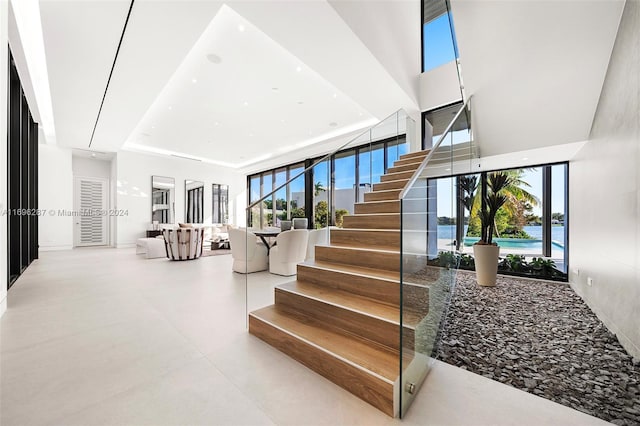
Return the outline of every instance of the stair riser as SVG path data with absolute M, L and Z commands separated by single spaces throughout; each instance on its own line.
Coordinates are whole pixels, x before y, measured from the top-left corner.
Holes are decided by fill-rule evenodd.
M 400 256 L 399 252 L 395 253 L 391 252 L 384 252 L 368 251 L 365 249 L 344 249 L 339 247 L 323 246 L 316 246 L 316 260 L 370 268 L 394 271 L 399 271 L 400 263 Z
M 343 224 L 344 228 L 349 229 L 377 229 L 402 230 L 427 230 L 427 215 L 422 213 L 412 213 L 406 212 L 401 216 L 400 214 L 390 215 L 361 215 L 345 216 Z
M 423 161 L 426 156 L 427 155 L 420 155 L 422 156 L 411 157 L 413 158 L 401 159 L 397 160 L 393 163 L 393 167 L 401 166 L 409 164 L 417 163 Z
M 373 185 L 373 190 L 376 191 L 396 189 L 403 189 L 407 183 L 409 179 L 404 179 L 402 180 L 385 182 L 377 183 Z
M 324 351 L 320 350 L 314 346 L 250 315 L 249 320 L 249 332 L 321 375 L 367 402 L 390 416 L 395 416 L 394 403 L 394 385 L 363 371 L 340 359 Z
M 386 174 L 380 177 L 381 182 L 386 182 L 395 180 L 410 179 L 413 175 L 414 171 L 410 171 L 408 172 L 396 173 L 392 175 L 393 174 Z
M 422 151 L 418 151 L 405 154 L 401 155 L 398 160 L 403 160 L 411 158 L 416 159 L 421 157 L 424 158 L 429 152 L 429 150 L 426 150 Z
M 400 204 L 398 200 L 394 202 L 377 202 L 359 203 L 355 204 L 354 210 L 355 214 L 386 213 L 400 213 Z
M 395 306 L 399 306 L 400 299 L 399 282 L 386 281 L 375 278 L 315 267 L 310 267 L 302 264 L 297 267 L 297 280 L 301 282 L 305 282 L 338 289 L 374 299 Z M 411 300 L 416 299 L 412 296 Z
M 420 163 L 410 163 L 412 164 L 408 164 L 400 166 L 395 166 L 387 169 L 387 173 L 393 173 L 410 172 L 408 171 L 413 172 L 417 170 L 420 165 Z
M 276 287 L 275 292 L 275 304 L 280 309 L 289 309 L 303 314 L 320 321 L 330 326 L 340 328 L 356 335 L 384 345 L 399 351 L 400 340 L 399 331 L 399 325 L 336 306 L 298 294 L 286 291 Z M 397 318 L 398 323 L 401 318 Z
M 400 229 L 400 214 L 393 214 L 391 215 L 361 215 L 345 216 L 343 220 L 343 227 L 349 229 L 349 228 L 362 229 L 393 229 L 397 230 Z
M 332 243 L 354 247 L 368 248 L 373 247 L 388 250 L 399 250 L 400 244 L 400 235 L 399 231 L 391 231 L 385 232 L 361 230 L 347 230 L 349 229 L 336 230 L 332 229 L 330 237 Z
M 364 194 L 364 202 L 375 201 L 394 200 L 398 200 L 398 197 L 401 191 L 402 190 L 394 190 L 390 191 L 370 192 Z

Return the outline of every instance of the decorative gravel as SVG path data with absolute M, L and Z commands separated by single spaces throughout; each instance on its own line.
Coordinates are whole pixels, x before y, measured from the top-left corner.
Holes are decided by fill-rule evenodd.
M 640 425 L 640 362 L 627 354 L 615 337 L 566 283 L 557 283 L 516 278 L 498 277 L 497 287 L 485 288 L 478 286 L 473 273 L 459 272 L 442 337 L 438 355 L 442 361 L 526 391 L 619 425 Z

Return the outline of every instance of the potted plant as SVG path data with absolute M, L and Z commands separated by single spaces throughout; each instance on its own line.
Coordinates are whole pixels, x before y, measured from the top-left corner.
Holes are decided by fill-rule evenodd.
M 500 246 L 493 242 L 493 235 L 495 231 L 495 219 L 498 212 L 507 201 L 507 197 L 503 194 L 503 190 L 510 184 L 510 176 L 503 172 L 494 172 L 487 175 L 487 189 L 486 194 L 482 194 L 483 198 L 483 207 L 479 213 L 481 224 L 481 238 L 473 247 L 475 261 L 476 279 L 479 285 L 484 286 L 495 286 L 496 281 Z

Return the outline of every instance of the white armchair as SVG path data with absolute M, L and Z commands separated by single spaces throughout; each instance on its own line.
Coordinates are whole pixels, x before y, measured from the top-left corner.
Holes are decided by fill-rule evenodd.
M 274 274 L 289 276 L 297 274 L 296 265 L 304 261 L 306 254 L 309 235 L 307 229 L 296 229 L 294 230 L 286 231 L 279 234 L 276 239 L 276 245 L 270 249 L 269 258 L 269 271 Z
M 315 245 L 326 245 L 328 242 L 328 236 L 329 228 L 322 228 L 309 231 L 309 236 L 305 261 L 315 260 Z
M 248 273 L 268 270 L 267 248 L 262 244 L 257 243 L 257 239 L 256 235 L 244 229 L 236 229 L 232 228 L 228 230 L 233 260 L 232 270 L 239 273 Z

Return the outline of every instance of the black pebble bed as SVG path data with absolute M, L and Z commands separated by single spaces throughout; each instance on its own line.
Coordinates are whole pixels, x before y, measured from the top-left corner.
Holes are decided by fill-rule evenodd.
M 600 418 L 618 425 L 640 425 L 640 361 L 633 359 L 568 284 L 499 276 L 496 287 L 486 288 L 478 286 L 473 273 L 459 272 L 437 357 L 445 362 Z

